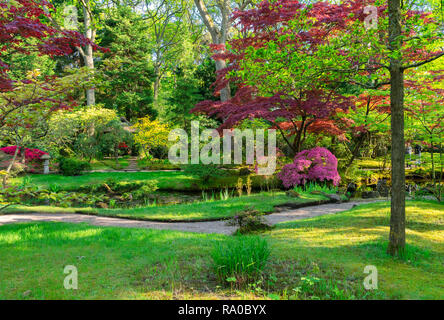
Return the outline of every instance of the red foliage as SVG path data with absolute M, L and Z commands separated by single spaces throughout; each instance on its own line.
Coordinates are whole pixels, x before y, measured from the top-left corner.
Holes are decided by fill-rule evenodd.
M 48 153 L 38 149 L 33 149 L 25 148 L 25 159 L 28 161 L 40 160 L 41 156 L 48 154 Z M 14 155 L 16 151 L 17 147 L 18 146 L 10 146 L 6 147 L 0 148 L 0 151 L 10 155 Z M 21 146 L 19 149 L 19 155 L 22 151 L 22 147 Z
M 231 70 L 240 70 L 239 63 L 243 58 L 248 47 L 252 46 L 256 48 L 266 47 L 269 41 L 276 41 L 284 32 L 295 32 L 290 27 L 287 31 L 279 26 L 286 25 L 291 20 L 303 15 L 308 6 L 297 1 L 278 1 L 271 3 L 264 0 L 255 9 L 234 12 L 233 17 L 236 26 L 248 36 L 230 41 L 230 50 L 226 51 L 221 45 L 211 45 L 212 49 L 218 51 L 212 58 L 228 60 L 228 67 L 218 73 L 215 88 L 216 94 L 230 82 L 234 82 L 238 87 L 235 95 L 229 100 L 224 102 L 204 101 L 197 105 L 191 112 L 200 112 L 223 119 L 220 129 L 232 127 L 245 119 L 260 118 L 267 120 L 273 124 L 275 128 L 287 131 L 290 136 L 297 135 L 299 140 L 295 142 L 294 149 L 299 149 L 303 133 L 307 132 L 331 134 L 345 139 L 344 132 L 336 124 L 335 116 L 338 111 L 345 112 L 353 105 L 353 100 L 340 94 L 332 87 L 325 86 L 321 88 L 314 83 L 295 93 L 294 89 L 291 85 L 274 91 L 271 95 L 261 96 L 258 89 L 247 85 L 240 79 L 226 76 Z M 312 9 L 307 11 L 310 17 L 316 18 L 316 22 L 313 28 L 295 33 L 287 40 L 289 45 L 305 52 L 315 51 L 317 47 L 325 42 L 328 34 L 344 27 L 347 16 L 353 9 L 344 10 L 344 6 L 325 3 L 315 3 Z M 283 117 L 287 121 L 279 123 Z
M 353 99 L 343 96 L 337 91 L 334 77 L 323 76 L 324 70 L 320 74 L 317 83 L 307 85 L 299 92 L 295 92 L 293 87 L 275 89 L 269 88 L 270 94 L 261 96 L 258 88 L 249 86 L 229 71 L 241 70 L 240 63 L 245 56 L 249 47 L 264 48 L 272 41 L 282 47 L 291 48 L 308 56 L 316 52 L 320 46 L 329 45 L 329 39 L 353 32 L 350 28 L 353 21 L 363 22 L 367 15 L 363 12 L 366 6 L 374 4 L 373 0 L 350 0 L 337 4 L 325 2 L 316 2 L 309 6 L 298 1 L 279 0 L 275 1 L 263 1 L 251 10 L 233 12 L 232 20 L 243 36 L 229 42 L 228 51 L 223 45 L 212 45 L 211 47 L 216 53 L 212 58 L 226 60 L 228 67 L 218 72 L 215 84 L 215 95 L 230 82 L 238 86 L 234 96 L 226 102 L 202 101 L 191 111 L 217 117 L 223 120 L 222 128 L 230 128 L 245 119 L 260 118 L 270 121 L 274 127 L 283 130 L 299 139 L 307 132 L 331 134 L 345 140 L 344 131 L 354 125 L 336 116 L 339 111 L 343 112 L 354 106 Z M 345 48 L 336 50 L 335 54 L 344 56 L 351 65 L 354 73 L 367 76 L 384 67 L 388 60 L 387 52 L 380 50 L 381 54 L 376 53 L 367 60 L 352 54 Z M 439 54 L 443 51 L 428 52 L 420 48 L 416 48 L 406 41 L 403 47 L 403 57 L 406 64 L 422 62 Z M 373 97 L 372 102 L 377 112 L 389 113 L 388 96 Z M 418 16 L 425 24 L 432 18 L 428 13 L 409 10 L 402 19 L 412 19 Z M 315 21 L 310 28 L 291 28 L 291 21 L 304 19 Z M 388 39 L 386 27 L 377 29 L 381 47 L 386 49 Z M 420 30 L 414 27 L 404 28 L 404 37 L 415 37 Z M 387 19 L 387 5 L 377 7 L 379 20 Z M 355 132 L 361 132 L 367 129 L 359 124 L 354 128 Z M 363 103 L 368 97 L 359 97 L 358 102 Z M 285 118 L 285 123 L 276 123 L 279 118 Z M 388 79 L 379 79 L 378 83 L 385 83 Z M 297 146 L 293 146 L 293 150 L 299 150 L 300 140 Z M 257 58 L 258 64 L 266 61 Z M 262 87 L 267 85 L 263 82 Z
M 47 0 L 15 0 L 21 5 L 16 7 L 3 1 L 0 4 L 1 9 L 6 9 L 6 15 L 0 15 L 0 91 L 10 91 L 13 87 L 13 83 L 8 75 L 8 71 L 11 67 L 6 64 L 2 59 L 2 54 L 8 54 L 12 52 L 21 53 L 39 52 L 41 54 L 52 56 L 62 56 L 74 53 L 74 48 L 91 44 L 95 49 L 108 50 L 99 47 L 78 32 L 69 30 L 60 30 L 55 27 L 42 22 L 42 18 L 50 16 L 49 10 L 54 10 L 54 8 Z M 38 40 L 33 42 L 30 43 L 29 39 Z
M 296 155 L 293 163 L 284 166 L 281 172 L 278 173 L 278 177 L 282 180 L 284 186 L 287 188 L 298 185 L 305 185 L 308 181 L 317 182 L 324 182 L 331 181 L 335 186 L 339 184 L 341 178 L 340 177 L 337 170 L 337 166 L 338 162 L 336 157 L 327 149 L 319 147 L 314 148 L 309 150 L 304 150 Z

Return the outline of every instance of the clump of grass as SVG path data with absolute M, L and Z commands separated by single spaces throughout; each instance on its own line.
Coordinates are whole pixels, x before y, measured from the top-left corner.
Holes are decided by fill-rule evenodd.
M 300 186 L 295 186 L 293 190 L 298 193 L 302 193 L 307 192 L 305 193 L 317 192 L 321 192 L 329 194 L 332 194 L 337 193 L 338 189 L 337 187 L 329 186 L 325 184 L 321 185 L 313 182 L 309 182 L 304 185 Z
M 255 281 L 261 276 L 270 255 L 270 250 L 266 240 L 257 236 L 236 236 L 224 242 L 216 244 L 212 252 L 213 267 L 219 281 L 224 284 L 230 283 L 231 285 L 239 288 L 243 287 L 247 284 Z

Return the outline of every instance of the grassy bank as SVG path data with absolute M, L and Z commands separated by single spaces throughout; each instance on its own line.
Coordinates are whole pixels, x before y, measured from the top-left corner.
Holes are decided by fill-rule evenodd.
M 127 209 L 108 209 L 86 208 L 61 208 L 46 206 L 13 206 L 6 209 L 4 213 L 26 212 L 79 213 L 85 213 L 105 216 L 126 218 L 144 220 L 171 221 L 190 221 L 215 220 L 233 217 L 247 207 L 252 207 L 262 212 L 273 212 L 274 206 L 287 203 L 298 204 L 304 204 L 317 203 L 328 198 L 321 195 L 301 194 L 300 198 L 289 197 L 283 192 L 263 192 L 252 196 L 235 197 L 224 200 L 205 201 L 192 203 L 171 205 L 167 206 L 150 206 Z
M 52 174 L 47 175 L 37 174 L 19 177 L 11 179 L 11 183 L 18 185 L 25 183 L 43 188 L 47 188 L 53 185 L 57 185 L 61 190 L 70 191 L 77 190 L 83 186 L 94 184 L 101 184 L 110 179 L 121 182 L 138 182 L 148 180 L 157 180 L 159 189 L 164 190 L 193 191 L 199 191 L 203 189 L 219 189 L 227 187 L 235 187 L 239 177 L 237 174 L 230 175 L 227 171 L 227 175 L 213 179 L 203 186 L 200 180 L 188 174 L 178 171 L 169 171 L 165 172 L 100 172 L 90 173 L 79 176 L 67 176 Z M 266 190 L 267 182 L 262 176 L 252 176 L 253 187 L 257 189 L 262 187 Z
M 95 227 L 84 224 L 38 223 L 0 226 L 0 299 L 216 299 L 220 298 L 343 299 L 361 298 L 366 299 L 442 299 L 444 295 L 444 269 L 443 265 L 444 249 L 444 206 L 430 202 L 407 202 L 407 252 L 404 258 L 391 258 L 385 252 L 389 221 L 389 203 L 379 203 L 359 206 L 347 212 L 281 224 L 274 230 L 262 235 L 270 243 L 271 255 L 262 283 L 239 290 L 221 287 L 217 282 L 211 266 L 211 252 L 214 244 L 228 240 L 228 236 L 152 230 Z M 363 288 L 364 268 L 367 264 L 378 267 L 378 291 L 366 292 Z M 75 265 L 79 273 L 79 290 L 65 290 L 63 286 L 65 265 Z M 315 283 L 328 283 L 321 291 Z

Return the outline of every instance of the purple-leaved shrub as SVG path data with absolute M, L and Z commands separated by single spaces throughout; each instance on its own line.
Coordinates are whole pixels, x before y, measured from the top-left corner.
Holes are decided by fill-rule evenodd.
M 335 186 L 339 184 L 340 178 L 337 169 L 338 160 L 328 149 L 320 147 L 316 147 L 309 150 L 303 150 L 296 155 L 292 164 L 285 165 L 282 170 L 278 173 L 278 177 L 282 180 L 284 186 L 288 188 L 298 185 L 303 185 L 309 181 L 316 182 L 324 182 L 331 181 Z

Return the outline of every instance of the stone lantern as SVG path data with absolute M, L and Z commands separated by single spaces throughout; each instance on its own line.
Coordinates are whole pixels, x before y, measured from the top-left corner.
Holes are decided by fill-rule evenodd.
M 51 158 L 49 154 L 45 154 L 41 156 L 40 159 L 44 161 L 43 166 L 44 166 L 43 173 L 45 174 L 49 174 L 49 161 Z

